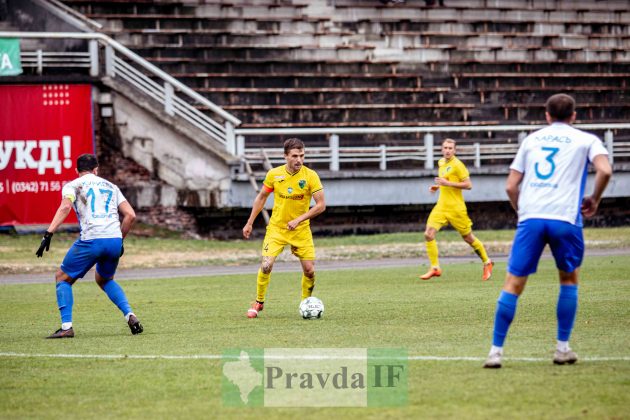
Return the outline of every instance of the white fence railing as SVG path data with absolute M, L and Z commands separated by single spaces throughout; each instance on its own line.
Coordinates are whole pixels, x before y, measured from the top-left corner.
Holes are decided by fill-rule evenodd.
M 168 115 L 181 118 L 201 130 L 215 141 L 221 143 L 231 154 L 236 152 L 234 133 L 234 127 L 239 125 L 241 121 L 187 86 L 177 80 L 105 34 L 92 32 L 88 33 L 72 32 L 57 33 L 41 32 L 0 32 L 0 38 L 83 40 L 87 40 L 87 51 L 68 52 L 62 51 L 22 51 L 21 58 L 23 67 L 36 69 L 37 74 L 42 74 L 45 68 L 53 67 L 70 68 L 87 68 L 91 77 L 108 77 L 122 80 L 134 88 L 158 102 Z M 211 111 L 213 118 L 198 110 L 196 105 Z M 104 66 L 102 66 L 101 57 L 104 57 Z
M 307 158 L 309 162 L 327 164 L 330 171 L 339 171 L 342 164 L 378 164 L 379 170 L 387 170 L 390 163 L 404 161 L 423 161 L 425 169 L 433 169 L 435 161 L 441 152 L 440 145 L 434 144 L 434 133 L 480 132 L 484 133 L 503 132 L 517 132 L 519 141 L 529 133 L 542 127 L 537 125 L 517 125 L 513 126 L 499 126 L 419 127 L 371 127 L 343 128 L 249 129 L 236 129 L 237 154 L 249 161 L 267 161 L 273 165 L 284 163 L 282 148 L 246 148 L 246 136 L 279 136 L 322 135 L 328 137 L 328 147 L 307 147 Z M 509 164 L 514 157 L 518 148 L 518 142 L 495 144 L 476 142 L 475 143 L 458 145 L 457 154 L 460 159 L 472 163 L 475 168 L 481 168 L 483 163 L 502 164 Z M 340 146 L 340 135 L 394 134 L 397 133 L 424 133 L 424 143 L 412 146 L 395 146 L 381 145 L 369 147 L 352 147 Z M 609 160 L 613 163 L 615 158 L 630 158 L 630 142 L 614 142 L 613 130 L 622 129 L 630 129 L 630 123 L 618 123 L 616 124 L 582 124 L 575 127 L 585 130 L 598 130 L 604 132 L 604 142 L 609 154 Z

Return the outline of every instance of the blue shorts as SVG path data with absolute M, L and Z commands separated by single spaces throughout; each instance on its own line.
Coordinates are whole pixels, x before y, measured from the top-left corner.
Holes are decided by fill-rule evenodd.
M 549 244 L 558 269 L 570 273 L 580 267 L 584 254 L 584 244 L 582 228 L 564 221 L 544 219 L 528 219 L 518 224 L 508 263 L 507 272 L 516 276 L 527 276 L 536 272 L 539 260 L 545 245 Z
M 107 280 L 113 278 L 117 268 L 121 252 L 122 242 L 122 238 L 102 238 L 104 239 L 81 240 L 77 240 L 68 251 L 60 267 L 63 272 L 73 279 L 78 279 L 83 278 L 88 271 L 96 264 L 96 272 Z

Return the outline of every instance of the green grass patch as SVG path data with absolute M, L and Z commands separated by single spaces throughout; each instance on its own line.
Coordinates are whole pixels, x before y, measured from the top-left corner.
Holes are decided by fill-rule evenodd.
M 588 257 L 581 272 L 580 305 L 571 345 L 582 359 L 574 366 L 552 366 L 556 330 L 555 307 L 558 291 L 557 273 L 551 260 L 541 262 L 538 273 L 531 278 L 520 303 L 506 345 L 504 368 L 497 371 L 482 370 L 480 361 L 410 361 L 409 404 L 401 408 L 253 409 L 226 408 L 222 404 L 219 360 L 114 360 L 0 357 L 0 418 L 102 417 L 158 418 L 284 418 L 288 417 L 387 418 L 449 417 L 458 418 L 523 417 L 549 418 L 594 417 L 626 418 L 630 404 L 630 361 L 585 361 L 586 357 L 630 357 L 630 285 L 627 281 L 630 259 L 621 257 Z M 495 306 L 506 264 L 497 264 L 495 281 L 479 282 L 479 263 L 445 265 L 443 277 L 427 282 L 418 281 L 419 268 L 323 271 L 318 273 L 316 294 L 327 306 L 323 320 L 303 321 L 298 314 L 300 273 L 273 273 L 266 306 L 259 319 L 249 320 L 244 314 L 255 293 L 255 273 L 247 275 L 120 282 L 145 327 L 145 333 L 132 337 L 120 313 L 92 281 L 80 280 L 74 288 L 74 339 L 48 340 L 42 339 L 60 325 L 53 284 L 0 286 L 0 352 L 59 354 L 196 355 L 221 354 L 226 348 L 305 347 L 375 347 L 406 348 L 410 355 L 485 357 L 490 346 Z M 524 357 L 544 358 L 544 363 L 510 360 Z
M 210 265 L 238 265 L 254 263 L 260 260 L 261 237 L 250 240 L 215 240 L 183 238 L 172 232 L 156 231 L 142 228 L 138 231 L 142 236 L 131 235 L 125 241 L 126 256 L 121 261 L 120 268 L 167 267 Z M 334 237 L 314 237 L 318 260 L 393 258 L 416 258 L 425 256 L 423 233 L 419 231 L 414 233 L 403 233 Z M 34 255 L 41 239 L 41 235 L 0 235 L 0 274 L 38 272 L 52 272 L 58 268 L 67 250 L 77 238 L 76 234 L 61 233 L 54 235 L 50 251 L 40 260 Z M 630 248 L 630 227 L 585 229 L 585 237 L 588 249 Z M 508 253 L 514 234 L 513 230 L 481 230 L 474 232 L 484 243 L 490 255 L 504 255 Z M 441 255 L 472 255 L 472 250 L 453 229 L 447 229 L 439 233 L 437 238 Z M 286 250 L 283 258 L 291 258 Z

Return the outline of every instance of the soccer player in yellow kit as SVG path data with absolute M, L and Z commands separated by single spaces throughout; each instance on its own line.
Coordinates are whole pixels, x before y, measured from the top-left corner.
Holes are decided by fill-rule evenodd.
M 263 208 L 269 195 L 274 192 L 274 206 L 262 247 L 262 261 L 257 278 L 257 296 L 247 313 L 248 318 L 256 318 L 263 307 L 272 269 L 276 258 L 283 250 L 286 245 L 290 245 L 292 253 L 299 258 L 303 269 L 301 298 L 304 299 L 311 296 L 315 281 L 315 272 L 314 268 L 315 252 L 309 220 L 325 211 L 325 203 L 323 187 L 317 173 L 303 165 L 305 153 L 304 143 L 300 139 L 294 138 L 284 141 L 284 156 L 286 164 L 269 170 L 263 182 L 263 187 L 255 199 L 249 219 L 243 229 L 243 235 L 247 240 L 251 234 L 254 220 Z M 309 209 L 312 197 L 316 204 Z
M 439 171 L 439 176 L 435 178 L 435 184 L 430 187 L 430 192 L 434 193 L 439 190 L 440 194 L 437 203 L 432 210 L 427 221 L 426 229 L 424 234 L 426 243 L 427 254 L 431 265 L 430 270 L 419 278 L 423 280 L 427 280 L 433 277 L 439 277 L 442 272 L 439 265 L 437 243 L 435 239 L 436 233 L 443 227 L 450 224 L 474 250 L 484 264 L 483 269 L 482 280 L 487 280 L 492 276 L 493 263 L 487 254 L 482 242 L 472 234 L 472 222 L 468 215 L 462 192 L 463 189 L 471 189 L 472 185 L 468 171 L 465 165 L 455 156 L 456 142 L 451 139 L 445 139 L 442 145 L 443 158 L 438 161 Z

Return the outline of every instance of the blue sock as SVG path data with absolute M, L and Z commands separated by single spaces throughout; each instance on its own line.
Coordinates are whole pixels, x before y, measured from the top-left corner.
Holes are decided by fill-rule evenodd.
M 577 310 L 578 292 L 578 285 L 561 285 L 557 306 L 557 312 L 558 328 L 557 339 L 560 341 L 569 341 L 576 315 Z
M 493 340 L 493 345 L 499 347 L 503 347 L 504 342 L 509 328 L 515 314 L 517 305 L 518 295 L 513 294 L 505 291 L 502 291 L 497 302 L 494 327 Z
M 71 285 L 65 281 L 61 281 L 56 283 L 56 293 L 58 306 L 61 316 L 61 322 L 63 323 L 72 322 L 73 294 Z
M 132 311 L 125 294 L 123 290 L 114 280 L 110 280 L 104 285 L 103 289 L 109 298 L 123 313 L 125 315 Z

